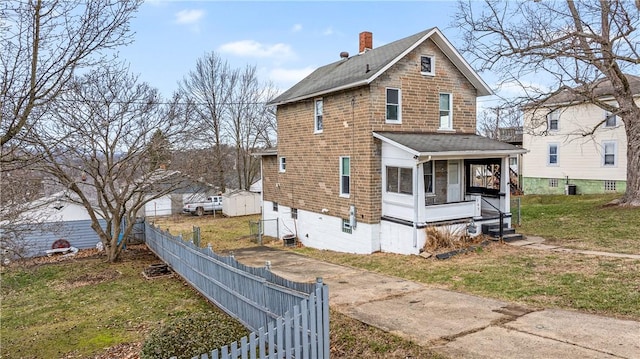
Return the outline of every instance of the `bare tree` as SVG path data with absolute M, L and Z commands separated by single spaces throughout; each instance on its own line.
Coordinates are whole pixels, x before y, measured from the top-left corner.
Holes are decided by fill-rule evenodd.
M 156 154 L 151 144 L 156 131 L 161 131 L 165 143 L 169 146 L 175 141 L 180 141 L 186 125 L 183 121 L 178 121 L 159 106 L 160 99 L 157 90 L 137 81 L 137 77 L 130 75 L 125 67 L 105 66 L 74 80 L 72 91 L 61 94 L 54 102 L 49 104 L 49 111 L 34 127 L 30 136 L 24 140 L 29 143 L 32 151 L 42 158 L 41 170 L 54 178 L 68 191 L 78 197 L 80 202 L 88 212 L 92 222 L 92 227 L 104 245 L 109 262 L 116 261 L 126 241 L 122 240 L 130 235 L 137 213 L 147 202 L 171 192 L 184 184 L 173 172 L 163 170 L 147 171 L 149 162 Z
M 500 135 L 501 129 L 510 129 L 521 128 L 523 124 L 522 121 L 522 117 L 520 111 L 516 108 L 511 107 L 507 106 L 496 106 L 487 108 L 481 112 L 477 122 L 477 130 L 480 135 L 490 138 L 501 140 Z
M 77 70 L 108 61 L 108 51 L 132 41 L 128 23 L 141 3 L 141 0 L 54 0 L 50 1 L 36 0 L 1 1 L 0 8 L 0 103 L 2 108 L 0 114 L 0 143 L 3 161 L 17 146 L 5 146 L 21 131 L 29 131 L 39 116 L 36 109 L 47 105 L 63 92 Z
M 272 123 L 271 115 L 266 104 L 276 92 L 271 84 L 261 84 L 257 77 L 255 66 L 246 66 L 238 75 L 238 80 L 232 90 L 232 98 L 227 107 L 226 130 L 235 148 L 235 158 L 234 165 L 236 172 L 239 189 L 249 189 L 251 185 L 259 176 L 259 162 L 251 153 L 271 142 L 271 135 L 269 128 Z
M 212 52 L 197 60 L 195 69 L 189 72 L 180 84 L 179 93 L 195 106 L 195 113 L 197 117 L 197 121 L 201 126 L 196 139 L 213 147 L 214 167 L 213 184 L 224 191 L 225 187 L 225 173 L 223 143 L 223 130 L 226 107 L 230 100 L 232 94 L 231 90 L 237 80 L 237 72 L 232 71 L 228 63 Z
M 530 109 L 537 106 L 543 111 L 544 99 L 568 92 L 583 102 L 589 102 L 620 117 L 624 124 L 627 137 L 627 182 L 626 191 L 620 202 L 624 205 L 640 206 L 640 110 L 627 74 L 638 74 L 640 67 L 640 50 L 638 46 L 640 19 L 640 5 L 630 1 L 545 1 L 507 2 L 492 0 L 485 0 L 482 7 L 476 2 L 459 2 L 454 25 L 464 31 L 465 44 L 462 51 L 473 57 L 472 62 L 480 70 L 492 70 L 500 74 L 503 83 L 520 83 L 527 96 L 513 100 L 514 104 L 528 104 Z M 538 79 L 550 78 L 555 89 L 549 93 L 527 85 L 524 80 L 534 76 Z M 612 90 L 607 95 L 614 98 L 615 104 L 603 100 L 603 82 Z

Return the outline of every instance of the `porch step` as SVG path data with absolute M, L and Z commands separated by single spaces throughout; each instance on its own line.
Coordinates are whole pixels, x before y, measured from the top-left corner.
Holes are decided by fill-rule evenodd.
M 504 224 L 503 229 L 503 238 L 502 236 L 504 242 L 511 242 L 524 239 L 524 237 L 522 234 L 516 233 L 515 228 L 508 227 L 507 224 Z M 487 235 L 491 237 L 495 240 L 499 240 L 500 236 L 500 228 L 499 224 L 482 224 L 482 233 Z

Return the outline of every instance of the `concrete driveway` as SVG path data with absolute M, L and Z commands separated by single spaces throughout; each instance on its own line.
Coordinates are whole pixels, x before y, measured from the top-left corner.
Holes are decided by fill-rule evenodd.
M 321 277 L 329 286 L 330 307 L 358 320 L 409 339 L 419 344 L 428 346 L 445 355 L 456 358 L 640 358 L 640 322 L 618 319 L 562 310 L 538 310 L 509 303 L 446 290 L 430 288 L 422 284 L 366 271 L 319 261 L 290 252 L 264 247 L 233 251 L 236 259 L 250 266 L 263 266 L 269 261 L 273 272 L 292 281 L 309 282 Z

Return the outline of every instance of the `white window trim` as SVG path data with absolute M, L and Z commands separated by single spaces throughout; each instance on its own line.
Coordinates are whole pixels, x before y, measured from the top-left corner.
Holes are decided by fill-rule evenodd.
M 323 132 L 324 124 L 324 105 L 323 100 L 324 99 L 320 98 L 314 100 L 314 134 L 322 133 Z M 323 117 L 322 122 L 322 129 L 318 129 L 318 121 L 317 104 L 318 102 L 322 102 L 322 111 L 323 111 L 321 115 Z
M 282 173 L 286 172 L 286 157 L 281 157 L 283 156 L 279 157 L 278 158 L 278 168 L 280 173 Z
M 341 156 L 339 162 L 340 170 L 339 168 L 340 175 L 339 180 L 340 192 L 339 197 L 348 198 L 350 197 L 350 189 L 352 188 L 351 183 L 351 165 L 350 156 Z M 344 193 L 344 191 L 342 179 L 344 175 L 343 172 L 343 159 L 349 159 L 349 193 Z
M 618 127 L 618 117 L 609 111 L 605 111 L 605 116 L 604 120 L 603 127 L 608 128 L 614 128 Z M 613 125 L 607 125 L 607 118 L 612 115 L 615 120 L 615 124 Z
M 385 122 L 391 124 L 401 124 L 402 122 L 402 91 L 398 88 L 389 87 L 385 88 Z M 387 93 L 388 90 L 397 90 L 398 92 L 398 102 L 397 107 L 398 105 L 397 116 L 397 120 L 391 120 L 387 118 L 387 106 L 389 105 Z
M 558 132 L 560 129 L 560 114 L 561 114 L 559 109 L 556 109 L 548 114 L 546 119 L 547 121 L 547 127 L 548 131 L 553 132 Z M 557 127 L 556 129 L 552 129 L 551 126 L 551 120 L 554 115 L 556 117 Z
M 547 166 L 556 167 L 558 167 L 560 162 L 559 159 L 559 151 L 560 147 L 558 143 L 548 143 L 547 145 L 546 160 Z M 550 158 L 551 154 L 550 153 L 550 148 L 553 146 L 557 147 L 556 148 L 556 163 L 552 163 L 550 162 Z
M 425 191 L 425 195 L 435 195 L 436 191 L 435 162 L 434 160 L 430 161 L 431 163 L 431 169 L 432 187 L 432 191 L 430 192 Z M 426 176 L 428 174 L 424 172 L 424 163 L 423 166 L 423 182 Z M 427 183 L 423 183 L 423 188 L 424 186 Z
M 602 167 L 617 167 L 618 163 L 618 154 L 617 156 L 618 150 L 617 141 L 609 140 L 611 141 L 603 141 L 602 144 L 602 154 L 601 163 Z M 606 154 L 605 150 L 607 144 L 612 144 L 613 146 L 613 151 L 614 163 L 612 164 L 605 164 L 605 158 Z
M 421 55 L 420 58 L 420 71 L 422 75 L 433 76 L 435 76 L 435 56 L 431 55 Z M 427 57 L 431 59 L 431 70 L 430 72 L 426 72 L 422 71 L 422 59 L 423 57 Z
M 438 95 L 438 120 L 439 126 L 438 130 L 451 131 L 453 130 L 453 95 L 452 93 L 440 92 Z M 442 127 L 442 123 L 440 113 L 440 96 L 443 95 L 448 95 L 449 97 L 449 118 L 448 127 Z

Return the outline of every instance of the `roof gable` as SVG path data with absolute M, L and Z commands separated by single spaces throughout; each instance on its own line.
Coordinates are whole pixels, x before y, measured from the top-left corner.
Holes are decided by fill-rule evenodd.
M 410 36 L 318 68 L 305 78 L 270 102 L 278 105 L 301 100 L 345 89 L 368 85 L 418 46 L 428 39 L 432 40 L 474 86 L 477 90 L 479 96 L 490 95 L 492 91 L 470 66 L 437 28 L 432 28 Z

